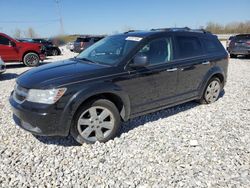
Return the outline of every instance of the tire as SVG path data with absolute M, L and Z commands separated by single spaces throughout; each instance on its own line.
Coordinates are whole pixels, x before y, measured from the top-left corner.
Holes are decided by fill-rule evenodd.
M 75 140 L 80 144 L 87 143 L 92 144 L 97 141 L 101 142 L 105 142 L 115 137 L 121 125 L 121 120 L 119 112 L 115 105 L 111 101 L 104 99 L 98 99 L 98 100 L 86 103 L 80 108 L 74 117 L 71 127 L 70 133 Z
M 230 54 L 230 58 L 237 58 L 237 55 L 233 54 Z
M 210 79 L 205 89 L 202 97 L 198 102 L 202 104 L 209 104 L 214 102 L 217 101 L 222 90 L 222 84 L 219 78 L 215 77 L 214 77 Z M 216 85 L 213 84 L 217 83 L 216 84 Z
M 29 67 L 34 67 L 39 65 L 40 58 L 39 58 L 38 54 L 30 52 L 31 53 L 28 53 L 24 56 L 23 61 L 24 64 Z
M 59 51 L 57 49 L 53 49 L 51 54 L 53 55 L 51 56 L 58 56 L 59 55 Z

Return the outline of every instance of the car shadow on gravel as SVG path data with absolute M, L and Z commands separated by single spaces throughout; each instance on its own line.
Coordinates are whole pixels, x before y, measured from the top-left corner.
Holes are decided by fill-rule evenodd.
M 194 101 L 190 101 L 192 102 L 189 102 L 162 110 L 135 118 L 132 119 L 127 122 L 123 123 L 119 132 L 118 133 L 117 138 L 119 138 L 122 134 L 127 133 L 132 130 L 149 122 L 153 122 L 159 120 L 159 119 L 163 119 L 168 117 L 179 113 L 196 107 L 200 105 L 200 104 Z M 60 137 L 52 136 L 54 137 L 32 135 L 41 142 L 48 145 L 56 145 L 68 147 L 73 146 L 80 146 L 80 144 L 75 141 L 71 136 L 64 137 Z M 220 93 L 219 99 L 224 96 L 225 92 L 224 90 Z
M 80 144 L 76 142 L 73 138 L 74 137 L 69 136 L 65 137 L 53 136 L 41 136 L 33 135 L 36 139 L 43 143 L 47 145 L 55 145 L 67 147 L 76 146 L 80 146 Z
M 14 79 L 18 77 L 19 75 L 15 73 L 2 73 L 4 74 L 0 74 L 0 81 L 4 81 Z
M 186 111 L 195 107 L 199 105 L 199 103 L 192 101 L 193 102 L 189 102 L 162 110 L 139 117 L 132 119 L 125 123 L 123 123 L 121 131 L 119 133 L 118 137 L 119 137 L 124 133 L 126 133 L 132 130 L 149 122 L 153 122 L 158 120 L 161 119 L 167 118 L 174 115 L 184 111 Z

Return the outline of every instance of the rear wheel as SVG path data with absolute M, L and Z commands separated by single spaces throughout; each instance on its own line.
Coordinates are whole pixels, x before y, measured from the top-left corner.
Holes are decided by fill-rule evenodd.
M 214 102 L 218 99 L 222 88 L 222 84 L 220 80 L 216 77 L 213 78 L 209 81 L 203 94 L 203 96 L 201 100 L 199 102 L 203 104 L 209 104 Z
M 56 56 L 60 54 L 59 53 L 57 49 L 53 49 L 52 52 L 52 56 Z
M 115 137 L 120 127 L 121 121 L 119 113 L 115 105 L 111 101 L 104 99 L 100 99 L 95 101 L 87 103 L 78 111 L 74 119 L 73 123 L 71 127 L 71 134 L 77 142 L 81 144 L 86 143 L 94 143 L 97 141 L 101 142 L 105 142 Z
M 237 55 L 233 54 L 230 54 L 230 58 L 237 58 Z
M 34 67 L 39 65 L 39 59 L 40 61 L 38 54 L 34 53 L 30 52 L 32 53 L 28 53 L 24 56 L 23 61 L 24 64 L 29 67 Z

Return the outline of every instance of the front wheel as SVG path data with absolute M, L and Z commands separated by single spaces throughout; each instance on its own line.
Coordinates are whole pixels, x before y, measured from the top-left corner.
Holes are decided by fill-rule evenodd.
M 30 52 L 32 53 L 28 53 L 24 56 L 23 61 L 24 64 L 29 67 L 34 67 L 39 65 L 39 61 L 40 59 L 38 55 L 39 54 L 34 53 Z
M 199 102 L 203 104 L 209 104 L 214 102 L 218 99 L 222 89 L 222 84 L 220 80 L 221 79 L 219 79 L 215 77 L 216 78 L 213 78 L 209 81 L 203 94 L 203 96 L 201 100 Z
M 105 99 L 100 99 L 93 102 L 86 103 L 77 113 L 75 117 L 71 126 L 71 134 L 76 141 L 81 144 L 86 143 L 94 143 L 97 141 L 101 142 L 105 142 L 115 137 L 120 127 L 121 123 L 120 116 L 118 110 L 114 104 L 110 101 Z

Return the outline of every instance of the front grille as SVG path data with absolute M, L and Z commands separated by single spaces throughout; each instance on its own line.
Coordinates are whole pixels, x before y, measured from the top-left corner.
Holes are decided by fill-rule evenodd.
M 18 102 L 20 103 L 24 101 L 27 97 L 28 93 L 28 89 L 24 88 L 19 85 L 16 85 L 14 90 L 14 94 L 12 95 L 14 95 L 14 99 Z

